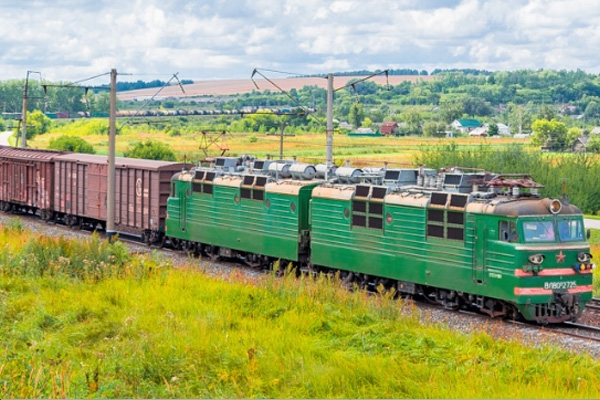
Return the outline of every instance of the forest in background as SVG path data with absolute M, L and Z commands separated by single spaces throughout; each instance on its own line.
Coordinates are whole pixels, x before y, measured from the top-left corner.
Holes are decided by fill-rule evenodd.
M 530 132 L 532 123 L 542 114 L 547 119 L 557 118 L 571 126 L 582 128 L 598 125 L 600 120 L 600 76 L 582 71 L 526 70 L 493 72 L 472 70 L 440 70 L 432 73 L 435 79 L 403 82 L 397 85 L 380 85 L 368 80 L 351 85 L 335 92 L 334 115 L 337 120 L 348 122 L 356 127 L 390 120 L 406 123 L 405 134 L 423 134 L 426 123 L 448 124 L 455 119 L 464 117 L 479 118 L 484 122 L 495 122 L 507 124 L 513 132 Z M 326 89 L 306 86 L 283 93 L 274 87 L 234 96 L 204 96 L 197 98 L 175 98 L 150 101 L 146 108 L 173 110 L 181 109 L 238 110 L 266 108 L 277 108 L 291 109 L 299 107 L 313 111 L 310 118 L 298 118 L 297 124 L 304 126 L 307 131 L 318 128 L 323 124 L 314 122 L 325 117 L 326 105 Z M 109 96 L 105 88 L 89 88 L 75 87 L 65 82 L 47 83 L 29 80 L 28 111 L 39 110 L 46 113 L 66 112 L 72 117 L 80 113 L 107 113 L 109 108 Z M 0 81 L 0 102 L 5 118 L 21 114 L 24 80 Z M 139 102 L 118 102 L 119 110 L 136 109 L 140 106 Z M 121 82 L 123 88 L 139 88 L 141 82 L 133 83 Z M 240 115 L 233 115 L 223 122 L 230 123 L 240 119 Z

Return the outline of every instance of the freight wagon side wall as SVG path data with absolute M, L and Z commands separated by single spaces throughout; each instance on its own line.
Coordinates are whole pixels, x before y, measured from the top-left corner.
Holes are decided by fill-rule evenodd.
M 94 181 L 93 177 L 88 176 L 94 168 L 94 165 L 81 164 L 71 161 L 57 160 L 55 164 L 55 211 L 67 215 L 73 215 L 92 218 L 97 218 L 97 215 L 92 213 L 92 209 L 88 205 L 90 199 L 98 196 L 97 190 L 92 184 Z
M 15 157 L 13 153 L 17 152 L 17 150 L 4 149 L 0 154 L 0 201 L 9 202 L 37 209 L 46 210 L 51 210 L 53 207 L 53 198 L 54 164 L 51 160 L 51 153 L 44 152 L 28 151 L 28 149 L 20 149 L 20 153 L 24 153 L 28 158 Z
M 149 230 L 160 231 L 164 230 L 167 208 L 167 199 L 169 198 L 171 177 L 182 168 L 178 163 L 173 165 L 157 168 L 125 167 L 116 169 L 116 196 L 115 224 L 138 230 L 144 229 Z

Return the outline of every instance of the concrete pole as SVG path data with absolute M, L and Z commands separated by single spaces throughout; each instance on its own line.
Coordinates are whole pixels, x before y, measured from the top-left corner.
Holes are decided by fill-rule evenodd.
M 282 160 L 283 160 L 283 152 L 284 134 L 284 130 L 287 125 L 285 122 L 281 122 L 280 127 L 280 142 L 279 159 Z
M 115 163 L 115 148 L 116 126 L 116 81 L 117 73 L 116 69 L 112 69 L 110 76 L 110 99 L 109 122 L 109 138 L 108 161 L 107 203 L 107 216 L 106 235 L 110 241 L 115 234 L 115 194 L 116 190 Z
M 28 89 L 28 79 L 30 71 L 29 72 L 28 70 L 27 75 L 25 82 L 23 93 L 23 102 L 22 121 L 21 134 L 22 132 L 21 141 L 21 145 L 22 149 L 27 147 L 26 142 L 26 133 L 27 115 L 27 111 Z
M 333 74 L 329 73 L 327 76 L 327 121 L 326 130 L 327 134 L 326 145 L 326 164 L 327 172 L 332 167 L 333 163 L 332 161 L 333 157 L 332 153 L 333 151 Z

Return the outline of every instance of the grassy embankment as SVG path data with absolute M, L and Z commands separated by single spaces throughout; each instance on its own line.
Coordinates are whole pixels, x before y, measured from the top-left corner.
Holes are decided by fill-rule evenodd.
M 329 397 L 354 398 L 504 397 L 595 398 L 600 386 L 600 362 L 584 354 L 573 354 L 547 346 L 532 348 L 525 338 L 499 338 L 475 329 L 467 336 L 421 319 L 412 307 L 384 296 L 370 296 L 341 289 L 337 281 L 266 277 L 251 280 L 238 274 L 211 278 L 197 269 L 198 261 L 192 261 L 189 269 L 175 269 L 158 256 L 130 256 L 119 243 L 110 245 L 96 237 L 81 242 L 47 237 L 23 230 L 17 221 L 10 227 L 0 227 L 0 318 L 4 331 L 0 341 L 0 398 L 99 397 L 226 397 L 308 398 Z M 491 320 L 487 329 L 498 332 L 500 328 Z
M 597 277 L 600 276 L 600 230 L 591 229 L 591 236 L 589 240 L 590 245 L 594 263 L 597 264 L 597 268 L 596 273 L 594 276 L 594 297 L 600 297 L 600 279 Z

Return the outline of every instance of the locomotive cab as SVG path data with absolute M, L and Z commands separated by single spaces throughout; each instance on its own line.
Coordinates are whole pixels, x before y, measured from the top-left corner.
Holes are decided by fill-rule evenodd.
M 513 303 L 526 319 L 544 323 L 551 323 L 575 320 L 581 313 L 585 304 L 592 296 L 592 271 L 595 267 L 586 238 L 582 214 L 577 207 L 562 203 L 558 200 L 531 198 L 496 203 L 493 213 L 499 217 L 498 234 L 488 238 L 488 245 L 483 245 L 483 283 L 505 289 L 504 297 L 513 298 Z

